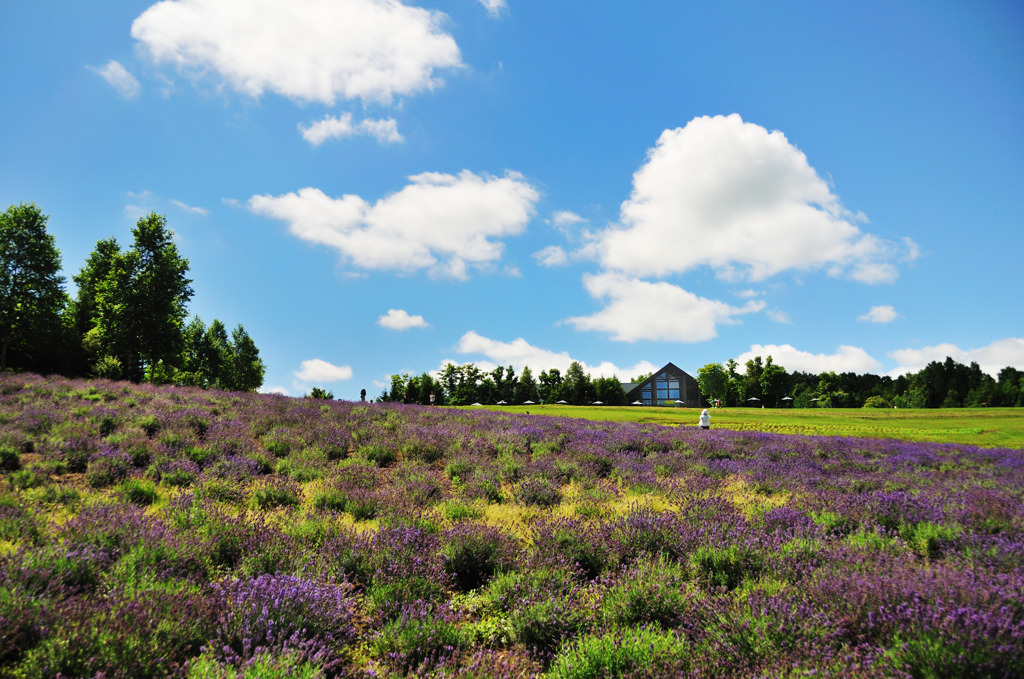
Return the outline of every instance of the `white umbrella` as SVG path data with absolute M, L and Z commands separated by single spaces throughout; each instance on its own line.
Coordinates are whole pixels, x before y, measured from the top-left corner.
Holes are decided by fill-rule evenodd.
M 637 400 L 633 402 L 632 405 L 643 405 L 643 402 L 639 400 Z
M 523 405 L 531 405 L 536 403 L 531 400 L 528 400 L 523 402 Z
M 498 402 L 497 401 L 497 405 L 507 405 L 507 402 L 503 400 L 502 400 Z
M 560 400 L 555 403 L 559 404 L 568 404 L 568 402 L 564 400 Z
M 474 406 L 482 406 L 482 404 L 478 402 L 475 402 L 470 405 Z
M 603 405 L 603 402 L 599 401 L 595 401 L 591 404 L 594 405 Z
M 752 398 L 747 399 L 748 403 L 750 401 L 757 401 L 761 400 L 755 397 L 750 397 Z

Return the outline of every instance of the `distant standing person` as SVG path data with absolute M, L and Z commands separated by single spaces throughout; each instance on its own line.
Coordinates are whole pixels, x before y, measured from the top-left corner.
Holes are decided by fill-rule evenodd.
M 711 418 L 707 409 L 704 409 L 701 414 L 699 420 L 699 427 L 702 429 L 710 429 Z
M 361 402 L 365 402 L 366 392 L 365 388 L 360 390 L 360 394 Z

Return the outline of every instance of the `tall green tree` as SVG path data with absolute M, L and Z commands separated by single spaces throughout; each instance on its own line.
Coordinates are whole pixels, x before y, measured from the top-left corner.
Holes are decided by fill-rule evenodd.
M 616 375 L 611 377 L 602 377 L 598 378 L 592 382 L 594 390 L 595 399 L 602 402 L 604 405 L 617 406 L 626 405 L 626 393 L 623 388 L 622 383 Z
M 12 348 L 21 351 L 23 367 L 33 368 L 41 357 L 33 356 L 35 347 L 48 343 L 48 338 L 60 329 L 60 313 L 67 303 L 63 277 L 59 273 L 61 269 L 60 253 L 55 244 L 55 239 L 46 230 L 48 218 L 33 204 L 21 204 L 10 207 L 0 215 L 0 371 L 7 368 L 9 354 Z
M 71 309 L 75 331 L 79 340 L 75 372 L 81 375 L 88 374 L 90 369 L 103 355 L 99 332 L 96 328 L 98 313 L 97 300 L 101 284 L 109 277 L 122 254 L 118 242 L 113 238 L 98 241 L 94 249 L 77 275 L 73 279 L 77 287 L 77 293 Z
M 541 371 L 539 378 L 539 395 L 543 403 L 554 403 L 562 399 L 563 378 L 560 372 L 557 368 L 553 368 L 548 371 Z
M 749 404 L 758 406 L 763 399 L 763 393 L 760 380 L 764 369 L 762 358 L 758 355 L 753 358 L 745 362 L 745 373 L 741 380 L 741 399 L 745 402 L 754 397 L 758 401 L 750 401 Z
M 779 406 L 779 400 L 785 393 L 788 386 L 789 376 L 785 368 L 773 362 L 773 358 L 769 354 L 759 380 L 763 397 L 775 406 Z
M 132 232 L 134 241 L 131 250 L 116 257 L 107 276 L 97 286 L 96 304 L 97 312 L 95 325 L 100 343 L 107 354 L 120 360 L 126 378 L 138 382 L 147 377 L 156 383 L 169 369 L 178 367 L 184 341 L 183 325 L 187 312 L 186 306 L 193 293 L 187 273 L 189 267 L 188 260 L 181 257 L 173 240 L 173 232 L 167 229 L 165 217 L 152 213 L 138 221 Z
M 702 367 L 697 371 L 696 380 L 699 386 L 701 392 L 708 400 L 725 399 L 728 392 L 729 382 L 729 374 L 721 364 L 715 363 L 709 363 Z
M 565 375 L 563 389 L 563 398 L 573 405 L 583 405 L 595 399 L 595 391 L 589 374 L 585 373 L 581 363 L 573 361 L 567 370 Z
M 236 391 L 256 391 L 262 386 L 265 373 L 265 364 L 259 356 L 259 351 L 251 337 L 240 323 L 232 332 L 229 363 L 232 385 L 232 389 Z
M 184 345 L 181 362 L 182 367 L 177 380 L 180 384 L 205 388 L 212 386 L 210 363 L 214 350 L 207 333 L 207 329 L 201 318 L 196 316 L 189 322 L 184 331 Z
M 529 366 L 524 366 L 515 389 L 515 394 L 514 403 L 521 404 L 527 401 L 539 401 L 538 385 Z

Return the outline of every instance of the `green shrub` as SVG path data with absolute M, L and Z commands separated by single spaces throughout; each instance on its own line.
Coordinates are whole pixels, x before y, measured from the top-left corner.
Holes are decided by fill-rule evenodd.
M 899 534 L 918 555 L 927 558 L 934 558 L 940 556 L 943 549 L 961 535 L 962 529 L 958 526 L 947 526 L 926 521 L 910 525 L 900 525 Z
M 194 482 L 196 475 L 192 472 L 186 469 L 175 469 L 160 473 L 159 477 L 161 482 L 166 485 L 174 487 L 185 487 L 189 486 Z
M 150 481 L 135 479 L 130 479 L 121 484 L 120 490 L 122 494 L 127 501 L 140 506 L 147 506 L 153 504 L 158 499 L 159 495 L 155 483 Z
M 45 504 L 51 504 L 72 505 L 80 502 L 81 498 L 79 493 L 75 488 L 58 485 L 51 485 L 43 488 L 39 500 Z
M 236 482 L 217 479 L 206 479 L 197 490 L 197 496 L 203 498 L 235 505 L 242 503 L 247 498 L 244 489 Z
M 46 482 L 47 478 L 44 474 L 38 473 L 33 469 L 32 468 L 20 469 L 10 474 L 9 478 L 12 486 L 21 490 L 25 490 L 37 487 L 42 485 Z
M 470 524 L 456 527 L 447 533 L 441 555 L 445 571 L 453 576 L 459 589 L 466 591 L 474 589 L 486 583 L 494 574 L 509 569 L 513 562 L 513 555 L 516 545 L 513 538 L 494 528 Z
M 345 493 L 341 489 L 333 488 L 325 488 L 315 492 L 313 497 L 312 504 L 315 509 L 341 512 L 345 511 L 347 504 L 347 498 Z
M 266 485 L 254 489 L 251 496 L 251 506 L 256 509 L 271 509 L 277 507 L 285 507 L 298 506 L 300 503 L 300 499 L 296 490 L 287 486 L 279 485 Z
M 461 632 L 454 622 L 430 610 L 416 611 L 405 610 L 401 617 L 385 626 L 373 642 L 373 652 L 398 671 L 402 677 L 409 673 L 429 670 L 432 666 L 441 664 L 447 656 L 457 651 L 465 642 Z
M 397 460 L 397 456 L 394 450 L 375 444 L 360 447 L 357 452 L 359 455 L 372 462 L 378 467 L 383 468 L 390 466 Z
M 368 520 L 376 518 L 379 510 L 379 506 L 380 502 L 377 496 L 372 493 L 363 492 L 365 493 L 355 493 L 346 500 L 346 511 L 350 514 L 357 520 Z
M 128 474 L 128 463 L 120 459 L 110 458 L 100 458 L 90 462 L 85 472 L 85 479 L 92 488 L 104 488 L 113 485 L 121 480 Z
M 876 395 L 867 398 L 863 404 L 863 408 L 888 408 L 891 406 L 884 397 Z
M 601 635 L 587 635 L 577 639 L 559 652 L 546 676 L 552 679 L 617 679 L 641 675 L 649 677 L 682 676 L 690 671 L 690 647 L 683 636 L 653 628 L 626 628 L 613 630 Z
M 0 471 L 13 471 L 18 470 L 21 466 L 20 456 L 17 450 L 7 445 L 0 445 Z
M 722 548 L 706 546 L 700 546 L 690 557 L 690 566 L 698 577 L 709 586 L 734 589 L 740 585 L 746 577 L 756 576 L 761 570 L 761 555 L 751 550 L 733 546 Z
M 435 443 L 412 439 L 403 442 L 400 449 L 404 460 L 418 460 L 427 463 L 431 463 L 441 459 L 444 455 L 444 450 Z
M 546 479 L 538 477 L 532 477 L 521 482 L 515 489 L 515 499 L 522 504 L 544 507 L 553 507 L 561 502 L 562 497 L 559 488 Z
M 216 451 L 209 446 L 199 445 L 191 445 L 186 447 L 185 452 L 185 457 L 194 462 L 202 468 L 207 466 L 210 461 L 216 457 Z
M 689 598 L 686 585 L 686 573 L 680 565 L 666 559 L 663 555 L 655 558 L 641 558 L 634 568 L 621 574 L 616 583 L 608 588 L 600 603 L 601 617 L 611 626 L 633 627 L 655 625 L 664 629 L 669 629 L 678 626 L 686 614 Z
M 470 519 L 477 519 L 482 516 L 482 512 L 478 509 L 460 501 L 456 500 L 451 500 L 441 503 L 441 514 L 447 520 L 455 522 Z
M 453 460 L 446 465 L 444 469 L 445 475 L 454 482 L 458 482 L 468 479 L 476 468 L 474 463 L 464 460 Z
M 441 602 L 448 596 L 445 588 L 435 581 L 420 575 L 412 575 L 374 583 L 367 587 L 365 595 L 370 614 L 377 619 L 391 621 L 398 617 L 404 608 L 417 602 Z
M 140 418 L 137 422 L 138 425 L 146 435 L 151 438 L 162 429 L 162 425 L 155 415 L 147 415 Z
M 0 629 L 0 668 L 9 667 L 37 645 L 41 637 L 40 615 L 41 603 L 35 595 L 21 587 L 6 586 L 0 588 L 0 620 L 4 621 Z
M 186 679 L 278 679 L 284 677 L 291 679 L 322 679 L 326 676 L 322 668 L 314 663 L 302 661 L 296 653 L 277 654 L 273 653 L 262 653 L 249 660 L 241 669 L 233 665 L 225 665 L 205 654 L 190 661 Z

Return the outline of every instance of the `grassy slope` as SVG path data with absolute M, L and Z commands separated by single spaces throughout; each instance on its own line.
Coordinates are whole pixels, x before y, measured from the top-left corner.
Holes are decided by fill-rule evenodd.
M 716 428 L 813 435 L 892 438 L 911 441 L 926 441 L 1024 449 L 1024 408 L 951 409 L 787 409 L 723 408 L 711 410 L 712 426 Z M 682 426 L 696 425 L 700 411 L 692 408 L 612 407 L 582 407 L 551 405 L 505 407 L 486 406 L 493 410 L 579 418 L 594 420 L 651 423 Z

